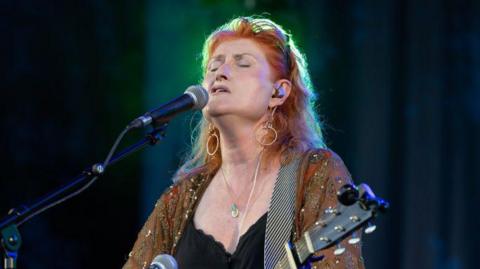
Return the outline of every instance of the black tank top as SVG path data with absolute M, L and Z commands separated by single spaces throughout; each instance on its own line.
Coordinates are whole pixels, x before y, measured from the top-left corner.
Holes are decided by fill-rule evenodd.
M 265 231 L 266 227 L 267 213 L 266 213 L 256 221 L 240 238 L 235 252 L 231 254 L 226 251 L 224 246 L 213 238 L 213 236 L 207 234 L 195 227 L 193 222 L 193 218 L 189 221 L 181 239 L 178 241 L 175 257 L 178 263 L 179 269 L 193 268 L 196 269 L 211 269 L 213 268 L 218 269 L 227 268 L 234 269 L 257 268 L 263 268 Z

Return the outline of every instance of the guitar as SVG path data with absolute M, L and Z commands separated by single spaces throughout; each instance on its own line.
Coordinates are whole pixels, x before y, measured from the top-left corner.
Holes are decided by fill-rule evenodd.
M 377 227 L 370 222 L 377 216 L 379 212 L 384 213 L 389 206 L 389 203 L 378 197 L 374 196 L 367 184 L 360 184 L 358 188 L 352 185 L 348 184 L 341 188 L 337 194 L 338 199 L 340 202 L 336 208 L 327 208 L 324 213 L 323 217 L 315 222 L 313 226 L 303 234 L 299 240 L 293 243 L 288 241 L 284 246 L 286 253 L 280 261 L 275 266 L 276 269 L 287 269 L 310 268 L 310 262 L 321 260 L 322 257 L 314 257 L 313 254 L 317 251 L 328 248 L 336 244 L 356 231 L 366 226 L 365 233 L 370 235 Z M 334 251 L 334 255 L 342 255 L 345 251 L 345 247 L 338 246 Z M 360 238 L 353 237 L 348 240 L 348 244 L 356 244 L 360 242 Z

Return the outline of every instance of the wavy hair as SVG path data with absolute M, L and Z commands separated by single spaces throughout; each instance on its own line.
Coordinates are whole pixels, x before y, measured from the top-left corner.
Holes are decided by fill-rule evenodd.
M 202 54 L 202 71 L 205 76 L 207 69 L 207 64 L 212 54 L 221 43 L 228 40 L 243 38 L 252 40 L 262 48 L 273 73 L 273 80 L 288 79 L 291 83 L 291 90 L 290 94 L 283 104 L 277 108 L 273 122 L 273 126 L 278 132 L 278 139 L 274 144 L 266 148 L 262 161 L 268 161 L 279 153 L 286 153 L 287 159 L 297 153 L 304 152 L 310 148 L 320 148 L 325 146 L 322 134 L 321 123 L 314 112 L 316 97 L 307 68 L 307 63 L 305 57 L 299 50 L 289 34 L 279 25 L 268 19 L 259 17 L 238 17 L 219 27 L 205 41 Z M 175 181 L 196 176 L 200 174 L 208 174 L 216 172 L 221 166 L 221 152 L 220 148 L 214 156 L 208 156 L 207 151 L 207 145 L 212 152 L 214 145 L 207 144 L 209 135 L 208 122 L 203 116 L 194 129 L 192 135 L 192 147 L 184 163 L 179 169 L 174 177 Z M 216 134 L 220 137 L 219 131 L 215 129 Z

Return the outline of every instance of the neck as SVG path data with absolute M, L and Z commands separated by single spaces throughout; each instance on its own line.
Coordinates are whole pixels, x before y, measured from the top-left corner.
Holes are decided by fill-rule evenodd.
M 236 175 L 249 174 L 255 169 L 259 155 L 263 148 L 255 139 L 255 133 L 258 128 L 260 128 L 260 124 L 264 121 L 263 119 L 257 122 L 238 119 L 230 119 L 225 116 L 225 117 L 219 119 L 217 118 L 214 123 L 219 130 L 221 141 L 220 147 L 222 154 L 222 167 L 226 173 L 231 175 L 234 174 Z
M 255 139 L 255 132 L 257 128 L 256 124 L 234 124 L 227 126 L 223 124 L 219 125 L 219 129 L 221 140 L 222 163 L 226 167 L 233 166 L 231 167 L 247 165 L 253 162 L 255 162 L 259 154 L 263 148 Z

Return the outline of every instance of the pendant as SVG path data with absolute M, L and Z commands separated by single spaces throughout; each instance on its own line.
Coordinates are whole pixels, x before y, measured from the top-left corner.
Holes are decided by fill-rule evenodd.
M 239 215 L 239 210 L 236 204 L 234 202 L 231 206 L 231 214 L 233 218 L 237 218 Z

